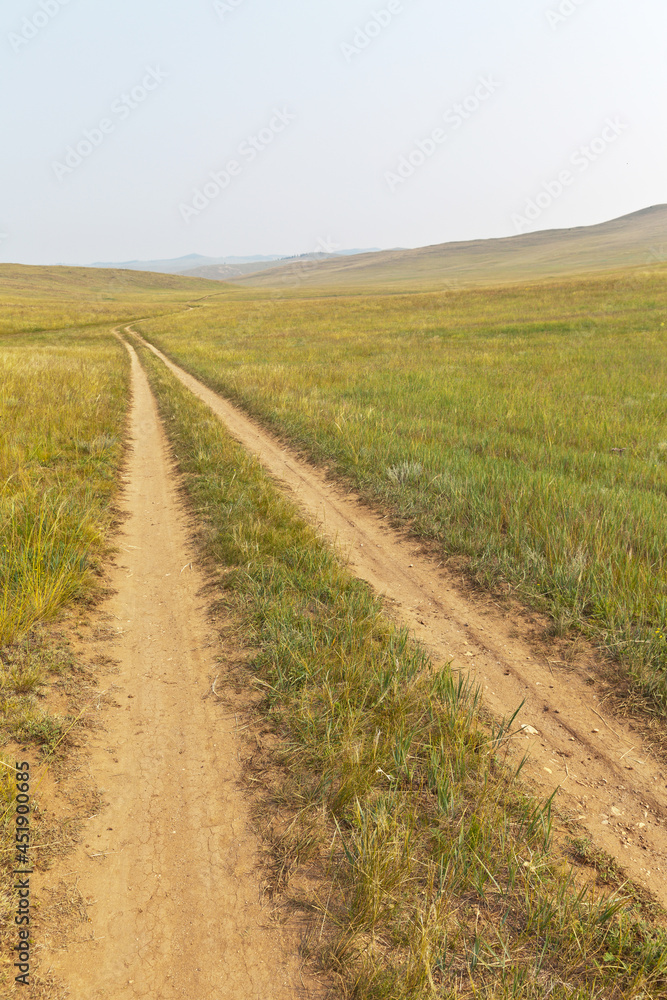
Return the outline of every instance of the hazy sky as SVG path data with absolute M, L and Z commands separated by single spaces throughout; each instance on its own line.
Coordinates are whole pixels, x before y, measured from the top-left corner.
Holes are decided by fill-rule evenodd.
M 30 263 L 78 263 L 178 256 L 194 252 L 211 255 L 305 253 L 322 246 L 373 247 L 415 246 L 598 222 L 667 200 L 666 58 L 667 2 L 654 0 L 284 0 L 5 0 L 0 11 L 0 127 L 4 149 L 0 209 L 0 260 Z

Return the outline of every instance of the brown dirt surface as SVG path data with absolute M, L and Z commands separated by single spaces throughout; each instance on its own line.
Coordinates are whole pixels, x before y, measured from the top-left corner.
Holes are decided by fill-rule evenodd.
M 117 541 L 119 556 L 111 570 L 110 585 L 114 593 L 99 613 L 108 626 L 98 643 L 99 653 L 109 664 L 99 681 L 112 697 L 100 727 L 92 736 L 85 767 L 102 791 L 103 808 L 85 823 L 81 845 L 48 878 L 67 886 L 74 872 L 78 919 L 69 921 L 74 930 L 61 937 L 53 932 L 50 971 L 65 985 L 72 1000 L 191 1000 L 288 1000 L 302 994 L 297 932 L 280 925 L 264 898 L 259 870 L 259 844 L 251 829 L 249 800 L 241 788 L 242 767 L 234 720 L 211 688 L 221 668 L 215 661 L 218 642 L 200 595 L 206 580 L 198 569 L 165 438 L 146 377 L 131 347 L 133 395 L 131 441 L 122 504 L 126 516 Z
M 255 454 L 274 479 L 288 488 L 303 512 L 348 559 L 351 570 L 385 597 L 394 617 L 405 624 L 439 664 L 451 660 L 454 667 L 473 672 L 481 687 L 487 709 L 499 719 L 512 714 L 523 702 L 514 730 L 521 725 L 531 727 L 513 737 L 519 751 L 530 755 L 523 772 L 534 788 L 548 796 L 558 785 L 556 802 L 560 815 L 572 820 L 569 828 L 615 858 L 625 874 L 667 908 L 667 782 L 665 765 L 651 751 L 650 740 L 629 722 L 607 712 L 599 688 L 590 685 L 582 674 L 537 652 L 533 627 L 516 611 L 500 608 L 465 591 L 459 579 L 444 567 L 419 542 L 392 528 L 380 514 L 374 512 L 295 454 L 260 425 L 174 363 L 128 327 L 200 400 L 207 404 L 244 448 Z

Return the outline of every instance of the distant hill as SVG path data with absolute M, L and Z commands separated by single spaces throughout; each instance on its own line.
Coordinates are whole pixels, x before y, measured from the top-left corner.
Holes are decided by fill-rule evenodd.
M 191 254 L 175 259 L 168 259 L 141 261 L 137 260 L 116 263 L 112 262 L 95 262 L 90 267 L 119 270 L 129 270 L 173 274 L 186 274 L 195 269 L 212 266 L 241 266 L 249 264 L 262 264 L 269 267 L 279 260 L 281 256 L 223 257 L 216 258 L 195 254 Z
M 190 301 L 217 295 L 227 287 L 219 283 L 173 275 L 119 270 L 60 266 L 0 264 L 0 333 L 12 335 L 89 327 L 106 326 L 107 330 L 123 322 L 188 309 Z
M 331 253 L 310 253 L 294 257 L 257 255 L 249 256 L 209 257 L 197 254 L 192 254 L 173 259 L 141 261 L 137 260 L 117 263 L 105 262 L 96 262 L 90 267 L 108 269 L 142 271 L 205 278 L 219 281 L 257 272 L 280 265 L 307 260 L 315 260 L 373 252 L 366 250 L 338 250 Z
M 291 283 L 296 287 L 328 288 L 345 287 L 397 289 L 464 287 L 471 285 L 526 281 L 642 265 L 650 266 L 667 261 L 667 205 L 657 205 L 599 225 L 557 230 L 549 230 L 503 238 L 441 244 L 417 249 L 374 252 L 347 258 L 327 259 L 307 267 L 285 263 L 239 279 L 237 284 L 259 286 Z
M 188 277 L 205 278 L 210 280 L 221 281 L 233 280 L 238 277 L 259 272 L 276 266 L 275 262 L 258 262 L 233 265 L 228 263 L 224 264 L 213 264 L 203 265 L 181 272 L 181 276 Z
M 236 277 L 244 275 L 258 273 L 270 268 L 281 266 L 300 260 L 319 260 L 330 259 L 331 255 L 323 254 L 306 254 L 299 258 L 282 258 L 233 263 L 234 258 L 228 258 L 226 263 L 201 265 L 180 273 L 186 276 L 205 278 L 216 280 L 232 280 Z
M 28 292 L 31 296 L 69 297 L 74 294 L 94 300 L 109 296 L 170 292 L 190 293 L 199 288 L 203 294 L 220 291 L 219 287 L 203 280 L 196 282 L 180 275 L 171 275 L 158 273 L 132 272 L 122 269 L 99 269 L 58 265 L 50 266 L 40 266 L 0 263 L 0 280 L 3 294 L 15 292 L 23 293 Z

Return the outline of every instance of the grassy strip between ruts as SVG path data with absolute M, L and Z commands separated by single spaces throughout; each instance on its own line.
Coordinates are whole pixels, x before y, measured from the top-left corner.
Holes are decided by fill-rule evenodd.
M 151 354 L 141 349 L 200 527 L 205 551 L 220 571 L 221 598 L 248 645 L 260 649 L 253 663 L 254 677 L 264 696 L 263 710 L 283 738 L 277 757 L 282 769 L 281 802 L 287 802 L 294 818 L 280 845 L 284 870 L 314 867 L 321 872 L 321 888 L 299 902 L 317 913 L 317 923 L 326 929 L 315 955 L 337 979 L 337 995 L 364 1000 L 413 1000 L 431 997 L 656 999 L 667 994 L 667 938 L 664 932 L 641 921 L 626 898 L 602 895 L 583 884 L 552 845 L 550 807 L 531 800 L 501 756 L 502 727 L 489 735 L 478 722 L 476 693 L 447 668 L 435 670 L 418 646 L 384 618 L 379 600 L 350 574 L 206 408 L 189 394 Z

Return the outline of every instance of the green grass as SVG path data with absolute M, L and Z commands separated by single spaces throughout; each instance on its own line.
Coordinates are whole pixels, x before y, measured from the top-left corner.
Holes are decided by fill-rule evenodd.
M 383 617 L 380 601 L 344 567 L 202 404 L 189 394 L 145 348 L 142 353 L 200 525 L 202 546 L 220 578 L 219 603 L 229 620 L 227 634 L 257 650 L 249 678 L 264 696 L 261 708 L 283 740 L 270 761 L 259 761 L 258 773 L 280 767 L 264 815 L 282 818 L 282 832 L 274 842 L 274 882 L 286 892 L 293 874 L 320 872 L 317 888 L 307 892 L 299 879 L 292 902 L 315 918 L 310 950 L 336 980 L 335 996 L 367 1000 L 415 1000 L 425 998 L 609 998 L 662 997 L 667 990 L 667 936 L 639 919 L 628 896 L 607 895 L 583 883 L 553 846 L 551 804 L 532 801 L 500 752 L 503 725 L 489 733 L 478 722 L 478 693 L 448 668 L 435 670 L 421 649 Z
M 477 580 L 490 587 L 507 580 L 523 599 L 551 614 L 556 632 L 581 631 L 618 661 L 638 692 L 661 714 L 667 707 L 667 542 L 664 513 L 667 484 L 667 283 L 664 272 L 630 273 L 599 278 L 449 293 L 307 297 L 229 292 L 186 315 L 143 322 L 141 332 L 185 368 L 238 403 L 319 462 L 326 465 L 421 536 L 436 541 L 446 555 L 463 555 Z
M 122 346 L 107 331 L 83 333 L 71 330 L 35 337 L 0 337 L 0 421 L 4 429 L 0 449 L 0 647 L 26 635 L 33 623 L 51 619 L 63 605 L 89 592 L 112 519 L 112 501 L 116 492 L 119 464 L 122 457 L 129 367 Z
M 41 629 L 41 623 L 53 620 L 73 600 L 87 597 L 98 585 L 96 571 L 108 549 L 106 537 L 112 523 L 112 505 L 122 456 L 128 379 L 127 354 L 108 330 L 71 329 L 39 335 L 7 334 L 0 336 L 0 562 L 0 745 L 5 749 L 0 768 L 0 934 L 2 953 L 9 955 L 15 943 L 13 921 L 16 904 L 11 871 L 14 866 L 14 795 L 13 769 L 17 747 L 28 748 L 29 759 L 46 761 L 56 751 L 63 753 L 63 741 L 75 720 L 54 713 L 45 698 L 52 684 L 70 666 Z M 2 964 L 0 979 L 9 990 L 11 968 Z M 42 864 L 41 851 L 31 855 L 38 869 Z

